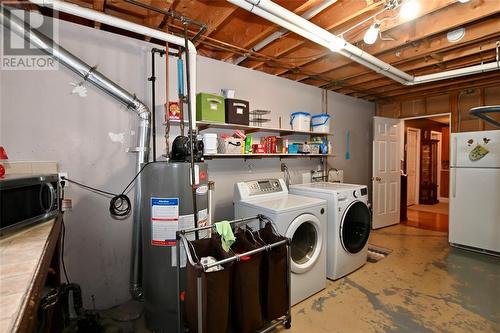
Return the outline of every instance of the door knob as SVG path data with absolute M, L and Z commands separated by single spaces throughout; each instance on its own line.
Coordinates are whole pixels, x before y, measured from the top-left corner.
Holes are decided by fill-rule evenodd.
M 378 177 L 372 177 L 372 181 L 375 181 L 373 180 L 377 181 L 381 181 L 382 179 L 383 178 L 376 176 Z

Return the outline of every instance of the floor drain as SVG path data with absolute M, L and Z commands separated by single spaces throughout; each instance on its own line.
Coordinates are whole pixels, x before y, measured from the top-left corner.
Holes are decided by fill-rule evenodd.
M 391 249 L 386 248 L 369 244 L 368 246 L 367 261 L 371 263 L 376 263 L 381 260 L 388 256 L 392 251 Z

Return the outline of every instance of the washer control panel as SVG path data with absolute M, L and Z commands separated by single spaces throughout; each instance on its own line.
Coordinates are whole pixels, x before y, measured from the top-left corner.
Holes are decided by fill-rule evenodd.
M 281 192 L 283 191 L 282 187 L 279 180 L 277 179 L 267 179 L 265 180 L 261 180 L 251 181 L 245 182 L 245 183 L 249 190 L 249 194 L 252 196 L 256 195 L 272 193 Z

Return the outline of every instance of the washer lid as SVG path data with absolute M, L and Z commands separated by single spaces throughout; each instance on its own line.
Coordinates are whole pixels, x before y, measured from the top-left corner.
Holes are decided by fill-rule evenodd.
M 259 198 L 244 201 L 240 201 L 239 204 L 240 204 L 252 207 L 257 207 L 272 213 L 281 213 L 298 210 L 303 210 L 308 208 L 315 207 L 322 204 L 326 204 L 326 201 L 321 199 L 313 198 L 302 196 L 288 194 L 288 195 L 281 196 L 277 197 Z
M 330 193 L 332 192 L 349 191 L 355 190 L 367 187 L 364 185 L 350 184 L 342 183 L 320 182 L 316 182 L 314 183 L 303 184 L 291 185 L 290 188 L 293 189 L 299 189 L 311 191 L 315 192 Z

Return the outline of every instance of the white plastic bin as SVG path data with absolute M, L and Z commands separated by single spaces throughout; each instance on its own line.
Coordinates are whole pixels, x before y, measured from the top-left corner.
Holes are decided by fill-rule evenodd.
M 320 114 L 316 115 L 313 115 L 311 118 L 312 127 L 312 131 L 316 133 L 328 133 L 330 130 L 330 115 L 326 114 Z
M 291 114 L 290 125 L 291 123 L 292 130 L 297 131 L 310 131 L 311 117 L 310 113 L 304 112 L 295 112 Z
M 218 142 L 216 133 L 207 133 L 203 134 L 204 154 L 207 155 L 213 154 L 217 154 Z

